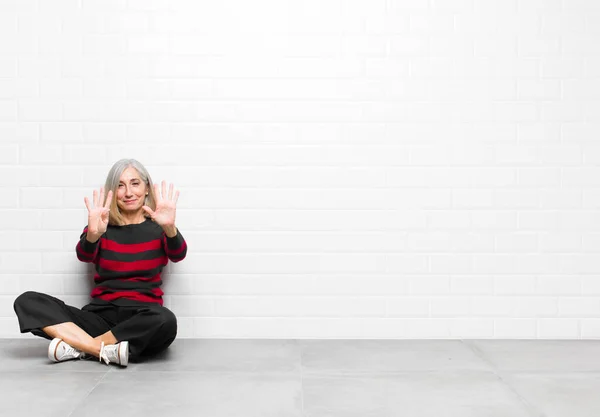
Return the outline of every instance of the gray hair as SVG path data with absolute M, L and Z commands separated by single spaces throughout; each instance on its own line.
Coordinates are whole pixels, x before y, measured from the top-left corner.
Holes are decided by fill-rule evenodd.
M 105 190 L 106 194 L 110 190 L 114 191 L 110 208 L 109 224 L 114 225 L 124 225 L 125 223 L 117 204 L 117 190 L 122 173 L 128 168 L 133 167 L 139 174 L 141 180 L 145 183 L 148 190 L 148 194 L 145 198 L 144 205 L 148 206 L 154 211 L 156 207 L 156 200 L 152 180 L 146 168 L 138 161 L 134 159 L 121 159 L 112 166 L 107 176 L 105 184 Z M 147 213 L 143 212 L 145 216 L 148 217 Z

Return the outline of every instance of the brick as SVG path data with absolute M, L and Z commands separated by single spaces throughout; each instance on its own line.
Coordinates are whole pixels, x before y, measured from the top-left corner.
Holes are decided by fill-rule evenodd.
M 451 276 L 450 280 L 451 290 L 451 294 L 466 295 L 479 295 L 492 294 L 493 290 L 493 280 L 491 276 L 479 275 L 475 276 L 465 275 L 463 276 Z
M 40 128 L 40 137 L 42 142 L 51 143 L 77 143 L 83 141 L 83 133 L 82 124 L 78 123 L 41 123 Z
M 392 298 L 387 300 L 386 307 L 386 317 L 429 317 L 430 302 L 427 297 L 404 297 L 400 298 Z
M 538 323 L 538 339 L 577 339 L 581 337 L 580 325 L 578 319 L 572 319 L 558 318 L 556 319 L 547 318 L 543 319 L 540 319 Z
M 4 122 L 8 121 L 9 122 L 17 120 L 17 105 L 15 101 L 8 100 L 0 101 L 0 122 Z
M 20 203 L 21 207 L 26 209 L 35 208 L 43 209 L 54 208 L 58 208 L 63 206 L 63 193 L 62 189 L 55 187 L 29 187 L 27 188 L 22 188 L 20 195 L 21 202 Z
M 594 297 L 561 297 L 559 300 L 559 317 L 582 317 L 591 318 L 600 316 L 600 298 Z
M 500 339 L 535 339 L 537 335 L 536 326 L 536 319 L 494 319 L 494 337 Z
M 0 209 L 15 209 L 19 208 L 20 191 L 19 188 L 13 187 L 9 188 L 7 187 L 3 189 L 3 197 L 0 201 Z
M 494 337 L 494 321 L 490 319 L 484 319 L 467 318 L 463 319 L 452 319 L 450 322 L 450 337 L 467 338 L 488 339 Z

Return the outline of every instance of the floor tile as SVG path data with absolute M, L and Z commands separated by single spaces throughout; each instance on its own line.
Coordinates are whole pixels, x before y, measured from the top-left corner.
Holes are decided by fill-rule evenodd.
M 178 339 L 165 352 L 141 363 L 133 363 L 128 367 L 134 371 L 167 371 L 190 372 L 236 372 L 265 373 L 269 372 L 299 374 L 300 370 L 300 349 L 297 341 L 281 340 L 220 340 L 198 339 Z
M 472 370 L 490 370 L 490 366 L 482 360 L 467 346 L 460 341 L 369 340 L 315 340 L 311 341 L 300 341 L 302 356 L 303 373 L 363 373 L 380 374 L 413 371 Z
M 510 376 L 508 382 L 525 400 L 538 410 L 543 412 L 544 417 L 598 417 L 600 413 L 600 374 L 591 374 L 580 373 L 576 374 L 518 374 Z
M 167 416 L 190 417 L 204 416 L 217 417 L 231 416 L 258 417 L 302 417 L 302 391 L 300 378 L 281 374 L 222 374 L 179 372 L 140 372 L 114 371 L 109 373 L 87 398 L 85 403 L 76 409 L 73 415 L 79 417 L 96 417 L 105 416 L 107 404 L 113 406 L 118 405 L 118 415 L 133 417 L 163 417 Z
M 83 401 L 105 374 L 90 372 L 59 372 L 55 373 L 41 372 L 9 372 L 3 370 L 0 374 L 0 391 L 2 398 L 0 402 L 0 416 L 9 416 L 64 417 L 69 415 Z
M 515 393 L 513 392 L 493 373 L 472 371 L 468 372 L 415 372 L 394 375 L 361 377 L 357 376 L 328 376 L 308 375 L 303 378 L 305 417 L 327 417 L 395 417 L 399 416 L 422 417 L 529 417 L 533 416 Z
M 556 372 L 600 372 L 600 341 L 574 341 L 510 340 L 486 340 L 484 341 L 468 341 L 464 343 L 471 345 L 481 354 L 483 358 L 500 371 L 516 371 L 525 372 L 529 371 Z

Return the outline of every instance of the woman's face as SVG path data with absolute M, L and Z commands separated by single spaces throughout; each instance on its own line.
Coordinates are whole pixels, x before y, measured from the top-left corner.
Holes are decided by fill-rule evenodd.
M 144 204 L 147 191 L 147 186 L 142 180 L 137 170 L 133 167 L 129 167 L 121 175 L 116 195 L 117 201 L 117 205 L 122 212 L 127 212 L 132 213 L 140 210 Z

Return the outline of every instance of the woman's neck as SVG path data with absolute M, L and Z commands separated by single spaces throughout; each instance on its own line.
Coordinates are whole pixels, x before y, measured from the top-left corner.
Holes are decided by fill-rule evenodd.
M 138 224 L 143 223 L 146 219 L 143 214 L 142 212 L 137 212 L 135 213 L 121 213 L 126 226 L 127 225 Z

